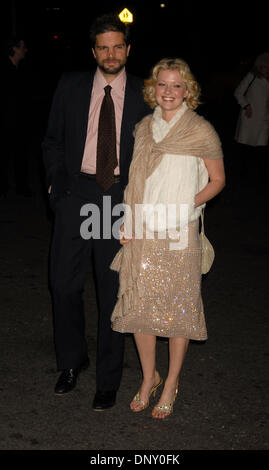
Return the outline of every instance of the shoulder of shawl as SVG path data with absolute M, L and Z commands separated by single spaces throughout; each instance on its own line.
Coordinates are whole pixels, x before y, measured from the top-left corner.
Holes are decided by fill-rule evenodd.
M 187 124 L 196 127 L 203 127 L 207 122 L 205 119 L 205 118 L 198 114 L 194 111 L 190 109 L 188 109 L 184 114 L 182 120 L 185 119 Z
M 213 125 L 207 120 L 202 116 L 191 110 L 187 110 L 185 114 L 187 115 L 186 117 L 188 118 L 190 123 L 193 127 L 199 134 L 203 134 L 208 137 L 210 137 L 214 140 L 219 140 L 219 137 Z
M 142 120 L 135 125 L 134 133 L 134 137 L 135 137 L 145 134 L 145 135 L 149 133 L 150 131 L 152 119 L 152 114 L 148 114 L 150 115 L 145 116 Z

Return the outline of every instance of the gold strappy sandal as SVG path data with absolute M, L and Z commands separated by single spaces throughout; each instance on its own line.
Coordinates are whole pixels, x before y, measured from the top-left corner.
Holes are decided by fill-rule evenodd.
M 142 407 L 138 409 L 131 409 L 131 411 L 135 412 L 139 412 L 145 410 L 149 405 L 149 401 L 146 404 L 142 399 L 141 401 L 140 391 L 140 389 L 134 397 L 132 401 L 138 402 Z M 157 390 L 159 386 L 163 383 L 163 380 L 160 376 L 160 380 L 158 384 L 153 386 L 150 391 L 149 398 L 150 401 L 150 398 L 152 394 L 155 399 L 157 391 Z
M 171 402 L 167 404 L 162 405 L 158 405 L 154 406 L 153 410 L 155 409 L 159 411 L 162 411 L 166 413 L 164 417 L 162 418 L 155 416 L 152 415 L 153 418 L 158 419 L 164 419 L 173 413 L 173 406 L 178 393 L 178 387 L 175 392 L 174 396 Z

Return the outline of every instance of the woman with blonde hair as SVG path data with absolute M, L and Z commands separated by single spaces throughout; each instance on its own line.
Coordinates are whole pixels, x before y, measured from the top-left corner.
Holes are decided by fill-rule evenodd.
M 144 98 L 154 111 L 143 119 L 136 127 L 134 152 L 129 174 L 129 182 L 124 195 L 124 201 L 130 210 L 126 211 L 121 241 L 122 247 L 112 264 L 111 268 L 119 271 L 120 281 L 118 300 L 112 315 L 112 329 L 124 333 L 133 332 L 141 363 L 143 375 L 142 384 L 130 404 L 132 412 L 139 412 L 148 407 L 150 396 L 155 396 L 158 387 L 164 382 L 155 366 L 156 337 L 169 337 L 169 369 L 159 401 L 152 411 L 152 417 L 162 419 L 171 414 L 179 386 L 179 376 L 190 340 L 207 340 L 207 333 L 201 295 L 201 250 L 199 234 L 199 217 L 206 202 L 218 194 L 225 185 L 225 177 L 221 144 L 215 130 L 205 119 L 194 112 L 199 103 L 200 87 L 185 61 L 176 58 L 162 60 L 153 68 L 151 76 L 145 83 Z M 137 207 L 142 208 L 143 234 L 137 237 L 136 230 Z M 131 223 L 133 232 L 126 235 L 125 226 Z M 182 204 L 187 210 L 187 217 L 181 210 Z M 168 212 L 171 205 L 176 209 L 172 214 Z M 187 233 L 187 243 L 183 243 L 184 238 Z M 157 211 L 160 207 L 166 210 Z

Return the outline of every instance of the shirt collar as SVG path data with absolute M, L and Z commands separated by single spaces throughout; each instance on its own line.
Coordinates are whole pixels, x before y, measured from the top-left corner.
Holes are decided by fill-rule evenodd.
M 115 92 L 120 95 L 124 93 L 126 82 L 126 77 L 127 79 L 126 73 L 125 66 L 120 73 L 120 74 L 115 77 L 111 83 L 110 81 L 110 85 L 112 88 L 113 92 Z M 96 94 L 103 94 L 104 91 L 104 87 L 108 85 L 102 73 L 99 68 L 100 67 L 97 67 L 94 78 L 94 82 L 93 87 L 95 91 Z

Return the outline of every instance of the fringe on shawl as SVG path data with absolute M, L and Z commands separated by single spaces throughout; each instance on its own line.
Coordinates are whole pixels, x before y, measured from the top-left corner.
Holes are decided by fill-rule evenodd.
M 120 270 L 122 260 L 123 252 L 123 247 L 122 247 L 115 256 L 110 266 L 110 269 L 114 271 L 119 272 Z
M 130 241 L 130 244 L 124 245 L 115 256 L 110 266 L 112 270 L 119 272 L 120 283 L 118 293 L 118 298 L 111 317 L 112 323 L 117 318 L 122 317 L 128 313 L 138 302 L 140 298 L 144 296 L 145 290 L 143 286 L 139 281 L 139 274 L 136 270 L 137 266 L 136 263 L 132 263 L 133 256 L 130 256 L 130 252 L 132 252 L 133 248 Z M 136 242 L 143 244 L 143 239 Z M 141 252 L 140 248 L 139 252 Z
M 132 307 L 136 305 L 138 301 L 145 293 L 144 286 L 137 280 L 133 282 L 132 286 L 129 286 L 125 292 L 121 294 L 119 292 L 118 300 L 113 311 L 111 318 L 111 322 L 115 321 L 117 318 L 121 318 L 127 314 L 132 308 Z

